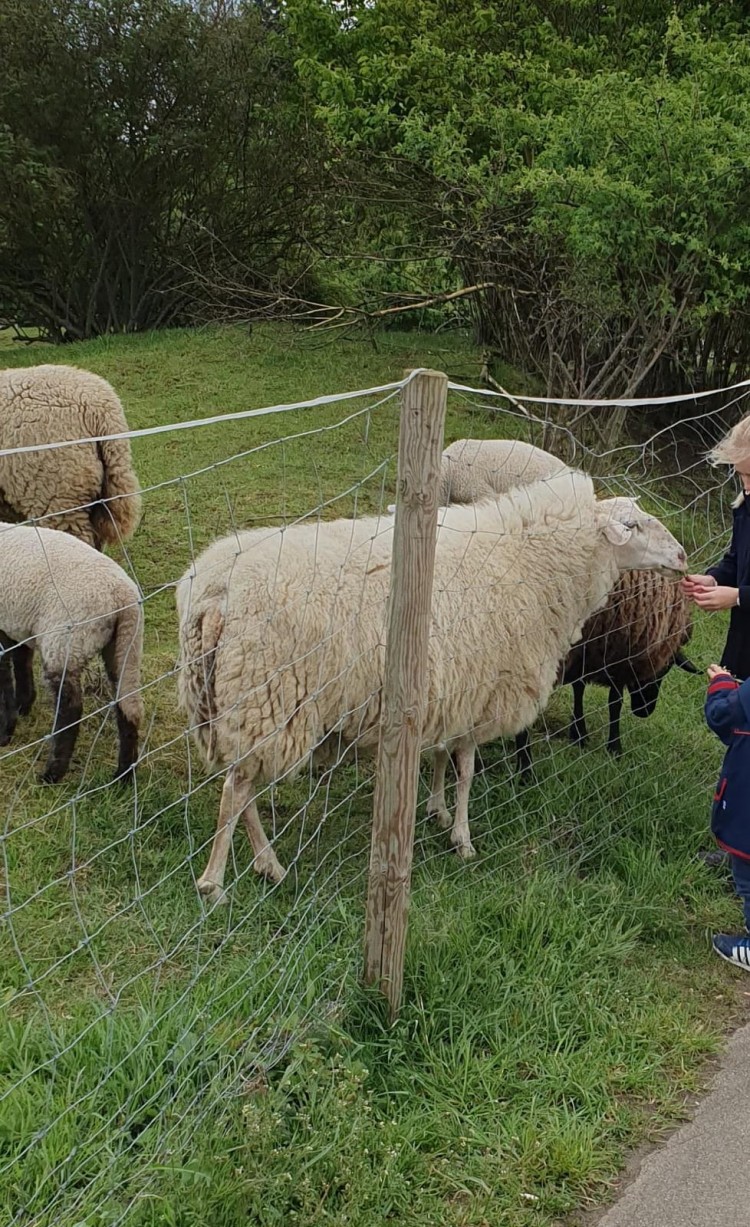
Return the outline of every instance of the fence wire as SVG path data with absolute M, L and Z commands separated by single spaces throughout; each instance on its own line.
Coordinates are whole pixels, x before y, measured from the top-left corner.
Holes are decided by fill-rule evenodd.
M 138 586 L 146 618 L 142 692 L 146 713 L 136 780 L 130 789 L 111 783 L 115 738 L 110 691 L 94 656 L 85 675 L 85 708 L 78 745 L 67 778 L 54 790 L 36 781 L 48 749 L 52 710 L 43 693 L 0 755 L 0 775 L 6 802 L 1 848 L 4 898 L 0 1181 L 13 1225 L 114 1224 L 143 1221 L 156 1172 L 189 1170 L 191 1139 L 208 1122 L 218 1130 L 228 1102 L 261 1085 L 309 1029 L 339 1025 L 359 981 L 373 788 L 371 736 L 354 737 L 324 765 L 283 763 L 257 795 L 265 831 L 288 872 L 279 884 L 257 876 L 250 847 L 239 830 L 231 846 L 222 904 L 196 890 L 213 840 L 226 767 L 240 764 L 249 749 L 238 740 L 234 762 L 207 765 L 175 700 L 179 649 L 174 588 L 212 540 L 233 536 L 239 553 L 254 548 L 242 534 L 260 525 L 282 537 L 292 525 L 307 526 L 315 550 L 327 520 L 379 516 L 386 535 L 394 489 L 401 382 L 363 391 L 354 411 L 338 395 L 276 410 L 305 410 L 297 430 L 281 436 L 273 410 L 212 417 L 195 456 L 184 423 L 131 433 L 136 468 L 165 475 L 143 483 L 143 523 L 113 553 Z M 644 722 L 622 717 L 624 756 L 615 762 L 605 751 L 607 717 L 601 689 L 587 691 L 589 742 L 569 747 L 570 695 L 560 688 L 531 732 L 532 781 L 519 781 L 511 741 L 481 745 L 470 805 L 475 864 L 462 864 L 424 809 L 430 776 L 424 759 L 414 875 L 413 910 L 437 879 L 469 892 L 473 873 L 524 878 L 542 865 L 580 874 L 602 856 L 638 856 L 638 841 L 652 838 L 656 817 L 678 809 L 686 780 L 664 771 L 663 744 L 651 731 L 681 703 L 695 709 L 701 681 L 672 670 L 656 715 Z M 638 495 L 684 543 L 697 573 L 720 556 L 727 543 L 733 490 L 700 459 L 716 432 L 717 415 L 738 402 L 724 397 L 719 408 L 686 411 L 680 421 L 595 460 L 600 493 Z M 498 397 L 489 411 L 484 391 L 452 384 L 451 436 L 538 438 L 544 420 Z M 688 652 L 702 670 L 720 650 L 722 624 L 699 618 Z M 701 742 L 688 771 L 694 788 L 712 784 L 716 756 Z M 268 618 L 282 616 L 283 591 L 275 573 L 268 575 Z M 341 575 L 353 564 L 353 539 L 338 544 Z M 593 453 L 572 435 L 576 462 L 585 468 Z M 305 592 L 295 594 L 301 622 L 306 616 Z M 311 700 L 333 679 L 318 676 Z

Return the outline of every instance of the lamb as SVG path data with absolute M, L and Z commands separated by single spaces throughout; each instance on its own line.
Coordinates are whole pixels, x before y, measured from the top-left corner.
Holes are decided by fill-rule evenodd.
M 101 443 L 0 455 L 0 518 L 5 521 L 43 520 L 45 527 L 66 531 L 96 548 L 132 536 L 138 525 L 141 511 L 139 485 L 133 469 L 129 439 L 104 439 Z M 112 387 L 103 379 L 85 370 L 59 365 L 0 370 L 0 450 L 121 433 L 129 430 L 122 406 Z
M 40 779 L 56 784 L 67 772 L 78 735 L 83 708 L 80 676 L 85 665 L 99 651 L 114 693 L 119 745 L 119 759 L 115 779 L 131 780 L 138 753 L 138 734 L 143 715 L 140 681 L 143 634 L 143 616 L 138 588 L 113 559 L 72 536 L 48 528 L 0 524 L 0 746 L 10 743 L 19 716 L 27 715 L 34 703 L 33 654 L 38 648 L 42 662 L 42 675 L 51 696 L 55 714 L 49 757 Z
M 633 715 L 647 718 L 656 707 L 662 680 L 673 665 L 695 674 L 697 669 L 682 652 L 693 634 L 689 600 L 670 579 L 652 572 L 635 571 L 623 576 L 609 597 L 608 604 L 584 625 L 581 641 L 570 652 L 559 680 L 572 685 L 574 703 L 570 734 L 572 742 L 584 744 L 587 734 L 583 712 L 583 698 L 587 683 L 608 686 L 610 723 L 607 747 L 615 756 L 622 753 L 619 723 L 625 689 L 629 691 Z M 441 497 L 466 503 L 509 490 L 518 485 L 550 477 L 566 467 L 552 454 L 518 440 L 485 440 L 461 439 L 444 450 L 441 477 Z M 531 769 L 528 734 L 524 731 L 516 737 L 517 769 L 527 779 Z
M 372 752 L 379 737 L 387 601 L 390 581 L 393 519 L 385 517 L 252 531 L 218 541 L 208 548 L 178 582 L 176 595 L 180 638 L 177 697 L 193 738 L 209 766 L 226 769 L 217 829 L 207 867 L 196 885 L 214 903 L 222 899 L 226 860 L 240 815 L 252 844 L 255 870 L 278 882 L 284 873 L 261 825 L 256 802 L 260 788 L 298 770 L 332 739 Z M 685 570 L 685 551 L 663 525 L 625 498 L 596 501 L 590 477 L 568 471 L 548 481 L 517 489 L 493 501 L 443 510 L 437 536 L 423 747 L 435 749 L 435 780 L 427 810 L 445 827 L 452 826 L 441 786 L 448 752 L 455 751 L 458 767 L 457 803 L 450 839 L 461 857 L 474 855 L 467 819 L 476 745 L 524 730 L 547 703 L 562 659 L 590 613 L 601 605 L 622 571 L 635 567 Z

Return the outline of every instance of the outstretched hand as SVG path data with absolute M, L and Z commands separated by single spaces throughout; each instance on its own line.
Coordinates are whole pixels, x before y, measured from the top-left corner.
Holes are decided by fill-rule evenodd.
M 718 675 L 728 673 L 728 670 L 717 664 L 710 664 L 707 668 L 707 674 L 710 682 Z
M 717 587 L 717 582 L 714 576 L 695 574 L 689 574 L 681 581 L 680 586 L 683 592 L 690 597 L 693 597 L 696 592 L 704 589 Z

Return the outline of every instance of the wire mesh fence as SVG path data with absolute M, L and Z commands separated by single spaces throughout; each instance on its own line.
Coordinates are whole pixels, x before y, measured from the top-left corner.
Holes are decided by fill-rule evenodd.
M 338 1025 L 359 982 L 380 700 L 376 687 L 348 706 L 346 684 L 340 689 L 340 723 L 315 725 L 301 755 L 282 756 L 273 734 L 341 678 L 359 625 L 374 609 L 384 629 L 389 577 L 362 590 L 342 624 L 335 599 L 326 608 L 332 621 L 327 655 L 305 658 L 301 628 L 326 589 L 384 565 L 392 532 L 401 382 L 294 406 L 131 432 L 136 466 L 144 474 L 142 523 L 134 537 L 111 550 L 141 594 L 146 629 L 140 691 L 145 709 L 138 766 L 130 787 L 112 781 L 115 746 L 110 685 L 94 651 L 86 665 L 81 731 L 68 773 L 55 790 L 37 781 L 48 750 L 53 710 L 41 694 L 2 752 L 3 996 L 2 1175 L 13 1224 L 145 1222 L 157 1172 L 188 1170 L 191 1139 L 204 1127 L 218 1129 L 229 1101 L 259 1087 L 309 1029 Z M 520 779 L 512 740 L 481 743 L 470 801 L 471 835 L 478 856 L 469 868 L 424 810 L 430 787 L 427 759 L 422 762 L 415 854 L 414 911 L 439 881 L 470 892 L 473 873 L 523 881 L 543 864 L 581 873 L 604 854 L 635 857 L 654 820 L 648 808 L 678 807 L 685 778 L 668 772 L 661 740 L 650 731 L 664 718 L 663 705 L 644 723 L 622 718 L 623 757 L 607 756 L 602 691 L 587 692 L 589 743 L 568 748 L 570 691 L 559 688 L 531 730 L 532 779 Z M 233 840 L 221 889 L 200 893 L 227 772 L 246 761 L 248 723 L 230 721 L 222 755 L 201 753 L 200 721 L 176 706 L 181 654 L 174 594 L 184 576 L 192 595 L 202 551 L 218 538 L 228 539 L 230 562 L 213 576 L 224 597 L 244 566 L 249 587 L 231 613 L 233 640 L 244 644 L 226 717 L 248 705 L 243 653 L 255 654 L 259 711 L 268 700 L 268 760 L 255 797 L 268 843 L 286 872 L 282 881 L 258 873 L 258 845 Z M 601 496 L 636 495 L 686 545 L 692 571 L 700 571 L 725 548 L 733 494 L 700 458 L 716 432 L 717 407 L 690 405 L 678 420 L 603 458 L 558 427 L 558 455 L 596 473 Z M 452 385 L 452 403 L 470 425 L 466 437 L 517 437 L 538 444 L 549 424 L 532 409 L 469 389 Z M 684 648 L 702 669 L 719 647 L 717 622 L 705 620 Z M 281 571 L 292 525 L 309 557 L 290 580 Z M 712 784 L 713 759 L 701 745 L 690 762 L 689 777 L 699 789 Z M 662 686 L 694 703 L 696 680 L 674 669 Z M 271 683 L 286 672 L 296 685 L 315 674 L 308 693 L 280 685 L 278 707 Z M 195 658 L 205 683 L 216 663 L 202 647 Z M 347 520 L 337 539 L 322 526 Z M 485 594 L 502 609 L 502 586 Z M 383 636 L 378 630 L 373 651 L 382 662 Z M 498 675 L 514 667 L 497 653 Z M 311 752 L 325 743 L 325 762 Z M 254 551 L 267 562 L 253 570 Z

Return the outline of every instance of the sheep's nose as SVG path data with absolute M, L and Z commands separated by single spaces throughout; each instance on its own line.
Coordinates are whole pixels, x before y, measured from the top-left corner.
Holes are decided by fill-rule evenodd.
M 680 548 L 678 551 L 677 556 L 680 566 L 685 567 L 687 566 L 687 556 L 686 552 L 684 548 Z

